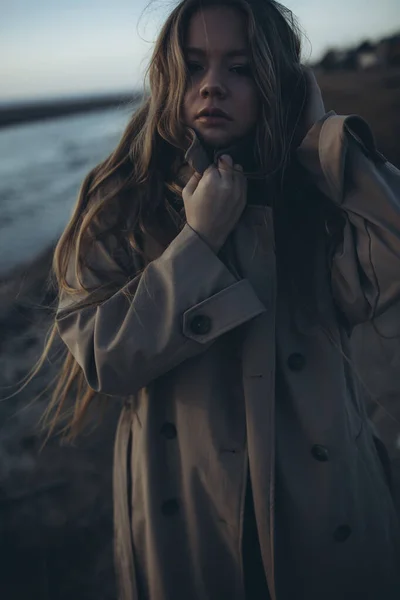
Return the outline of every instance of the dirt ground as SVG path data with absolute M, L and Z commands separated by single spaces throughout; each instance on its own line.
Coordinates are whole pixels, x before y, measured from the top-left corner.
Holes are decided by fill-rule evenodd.
M 46 600 L 114 600 L 115 594 L 111 546 L 112 538 L 111 470 L 112 444 L 119 408 L 118 402 L 110 407 L 107 416 L 95 432 L 85 436 L 73 446 L 60 445 L 55 439 L 40 453 L 41 435 L 35 426 L 47 400 L 46 395 L 36 402 L 31 402 L 57 372 L 56 359 L 47 362 L 40 376 L 17 397 L 0 401 L 0 597 L 9 600 L 35 599 Z M 13 385 L 27 373 L 38 357 L 48 331 L 50 311 L 44 307 L 55 299 L 51 291 L 46 291 L 46 281 L 50 266 L 52 250 L 50 249 L 32 264 L 18 270 L 0 283 L 0 398 L 14 391 Z M 400 495 L 400 305 L 372 325 L 362 326 L 354 334 L 356 364 L 365 380 L 372 397 L 366 397 L 370 411 L 388 446 Z M 338 73 L 318 76 L 324 95 L 327 108 L 342 114 L 356 113 L 366 118 L 375 133 L 379 148 L 395 165 L 400 166 L 400 70 L 381 73 Z
M 375 135 L 379 148 L 389 161 L 400 168 L 400 68 L 391 70 L 374 72 L 337 72 L 329 74 L 317 73 L 317 78 L 323 93 L 326 109 L 333 110 L 339 114 L 357 114 L 363 117 L 370 125 Z

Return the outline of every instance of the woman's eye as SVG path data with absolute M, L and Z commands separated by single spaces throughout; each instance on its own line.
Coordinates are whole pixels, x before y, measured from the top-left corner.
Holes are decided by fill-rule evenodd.
M 251 70 L 250 65 L 246 64 L 247 65 L 236 65 L 230 68 L 232 69 L 229 69 L 239 75 L 248 76 L 252 75 L 251 74 Z
M 204 68 L 198 63 L 192 61 L 188 61 L 187 64 L 187 68 L 190 74 L 193 74 L 198 72 Z
M 240 65 L 235 65 L 229 68 L 230 71 L 235 73 L 241 76 L 251 76 L 252 72 L 250 65 L 246 64 Z M 204 71 L 204 66 L 197 62 L 191 61 L 186 61 L 187 68 L 190 75 L 193 75 L 200 72 L 200 71 Z

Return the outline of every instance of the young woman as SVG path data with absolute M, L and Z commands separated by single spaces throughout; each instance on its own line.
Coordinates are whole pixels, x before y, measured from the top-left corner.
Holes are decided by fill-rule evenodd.
M 54 264 L 60 293 L 54 336 L 59 334 L 69 351 L 53 403 L 59 413 L 71 388 L 78 391 L 70 432 L 76 434 L 91 400 L 98 394 L 125 398 L 115 443 L 115 543 L 122 600 L 357 600 L 392 600 L 400 598 L 399 527 L 387 481 L 349 359 L 349 336 L 354 325 L 375 318 L 400 298 L 400 173 L 377 151 L 371 131 L 361 118 L 326 114 L 316 81 L 300 64 L 300 38 L 290 12 L 272 0 L 183 0 L 172 12 L 158 37 L 150 67 L 150 95 L 132 118 L 116 151 L 86 177 L 74 214 L 56 249 Z

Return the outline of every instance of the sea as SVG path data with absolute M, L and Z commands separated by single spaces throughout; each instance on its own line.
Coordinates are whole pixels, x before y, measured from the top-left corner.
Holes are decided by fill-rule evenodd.
M 122 106 L 99 111 L 18 125 L 0 129 L 0 277 L 20 265 L 29 262 L 57 240 L 68 222 L 75 205 L 80 186 L 88 171 L 111 153 L 117 144 L 135 107 Z

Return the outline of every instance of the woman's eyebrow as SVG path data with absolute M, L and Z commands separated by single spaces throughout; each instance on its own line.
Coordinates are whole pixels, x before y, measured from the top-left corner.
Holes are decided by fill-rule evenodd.
M 245 49 L 234 49 L 227 52 L 223 53 L 225 56 L 230 57 L 247 57 L 249 52 Z M 186 53 L 195 54 L 201 56 L 206 56 L 208 52 L 201 48 L 191 47 L 187 47 L 186 49 Z

